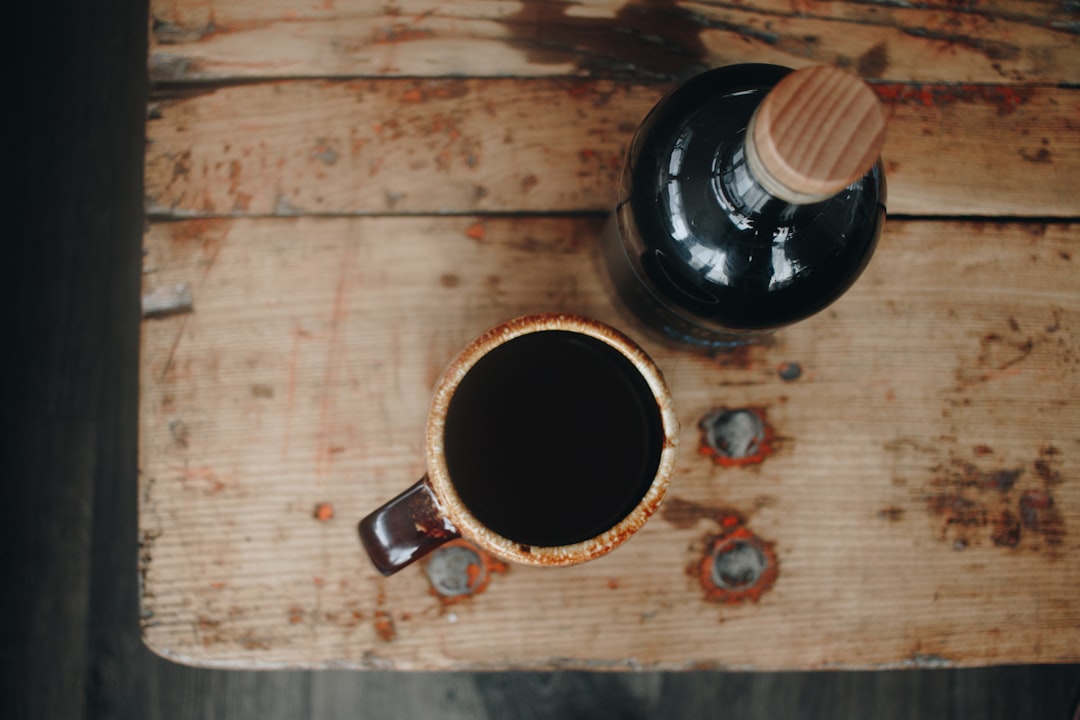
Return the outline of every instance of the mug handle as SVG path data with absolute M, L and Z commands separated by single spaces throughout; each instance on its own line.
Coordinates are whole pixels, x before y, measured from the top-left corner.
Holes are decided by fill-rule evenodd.
M 361 520 L 358 529 L 361 541 L 375 567 L 385 576 L 395 573 L 447 542 L 460 536 L 458 530 L 439 510 L 430 481 L 425 474 L 421 480 Z

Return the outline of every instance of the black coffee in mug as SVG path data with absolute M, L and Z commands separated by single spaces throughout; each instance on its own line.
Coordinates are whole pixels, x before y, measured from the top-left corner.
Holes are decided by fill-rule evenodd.
M 444 452 L 451 481 L 462 502 L 479 521 L 507 539 L 526 546 L 560 546 L 584 541 L 608 530 L 630 513 L 644 496 L 657 473 L 664 437 L 661 414 L 650 386 L 627 357 L 601 340 L 575 332 L 548 330 L 517 336 L 487 352 L 471 367 L 454 392 L 447 411 L 444 436 Z

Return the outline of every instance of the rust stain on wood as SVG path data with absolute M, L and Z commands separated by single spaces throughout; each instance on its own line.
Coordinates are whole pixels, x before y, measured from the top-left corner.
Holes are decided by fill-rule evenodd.
M 486 590 L 494 576 L 508 572 L 509 568 L 507 564 L 462 539 L 457 539 L 446 543 L 425 558 L 421 565 L 429 584 L 429 592 L 438 599 L 443 608 L 472 599 Z
M 150 588 L 160 599 L 146 602 L 160 624 L 147 633 L 158 647 L 170 647 L 193 657 L 226 657 L 242 662 L 249 655 L 236 636 L 254 626 L 251 642 L 270 642 L 267 661 L 299 657 L 309 651 L 312 662 L 331 662 L 345 647 L 357 659 L 371 647 L 402 664 L 469 662 L 440 654 L 432 639 L 470 633 L 482 615 L 504 628 L 514 618 L 501 615 L 540 585 L 557 593 L 593 592 L 585 596 L 598 607 L 619 599 L 619 617 L 635 620 L 633 603 L 645 603 L 644 611 L 684 607 L 686 616 L 710 626 L 721 615 L 727 636 L 735 619 L 756 629 L 778 616 L 781 605 L 797 613 L 807 593 L 829 591 L 829 577 L 808 577 L 803 566 L 797 584 L 790 563 L 804 558 L 796 546 L 807 539 L 835 543 L 834 523 L 814 524 L 821 517 L 814 503 L 831 497 L 851 498 L 845 505 L 862 514 L 840 522 L 853 530 L 858 526 L 887 552 L 923 543 L 930 564 L 910 582 L 894 584 L 884 571 L 877 586 L 891 597 L 865 597 L 867 628 L 886 628 L 895 612 L 934 612 L 927 635 L 958 622 L 970 632 L 944 641 L 943 651 L 979 647 L 979 626 L 963 626 L 965 603 L 930 605 L 936 584 L 963 593 L 969 587 L 950 574 L 958 564 L 986 563 L 990 575 L 976 573 L 980 609 L 995 618 L 1012 614 L 1026 595 L 1049 608 L 1062 601 L 1073 568 L 1073 437 L 1056 424 L 1070 416 L 1067 407 L 1059 417 L 1048 416 L 1043 400 L 1059 395 L 1067 401 L 1075 384 L 1075 362 L 1063 367 L 1062 354 L 1072 348 L 1071 320 L 1076 315 L 1068 282 L 1072 266 L 1057 255 L 1068 246 L 1070 226 L 1049 224 L 1046 236 L 1028 235 L 1025 223 L 969 229 L 967 223 L 903 222 L 893 227 L 893 244 L 907 261 L 926 260 L 943 232 L 953 232 L 976 270 L 967 277 L 968 293 L 952 299 L 934 295 L 934 288 L 949 287 L 957 269 L 935 273 L 918 264 L 902 283 L 893 273 L 878 273 L 874 292 L 852 296 L 853 310 L 815 333 L 785 336 L 783 351 L 754 362 L 753 371 L 717 370 L 714 361 L 687 360 L 671 376 L 685 406 L 698 409 L 691 424 L 723 396 L 715 383 L 728 377 L 757 376 L 771 391 L 793 393 L 788 407 L 757 395 L 751 387 L 727 405 L 768 400 L 770 421 L 792 439 L 815 422 L 803 402 L 842 405 L 854 413 L 856 436 L 839 438 L 841 450 L 864 437 L 872 442 L 858 458 L 825 457 L 790 440 L 762 467 L 767 486 L 779 460 L 802 465 L 806 472 L 829 476 L 825 499 L 807 489 L 808 504 L 759 513 L 748 498 L 753 486 L 738 488 L 737 498 L 726 494 L 723 481 L 731 472 L 752 481 L 753 472 L 723 471 L 702 459 L 689 463 L 674 495 L 704 503 L 735 506 L 726 510 L 666 502 L 659 521 L 675 582 L 652 586 L 626 568 L 602 572 L 580 586 L 554 578 L 496 576 L 487 589 L 466 604 L 440 615 L 441 603 L 427 592 L 427 581 L 411 572 L 383 610 L 393 616 L 397 638 L 385 644 L 374 631 L 371 575 L 356 571 L 355 547 L 333 544 L 320 565 L 321 539 L 334 525 L 316 526 L 312 503 L 331 499 L 340 511 L 341 492 L 331 492 L 348 477 L 335 477 L 291 513 L 273 498 L 295 496 L 296 481 L 310 481 L 323 387 L 322 353 L 325 351 L 336 279 L 344 246 L 354 247 L 352 287 L 347 298 L 353 311 L 341 333 L 348 339 L 339 385 L 348 391 L 337 398 L 339 430 L 326 449 L 346 444 L 345 407 L 367 387 L 352 387 L 345 362 L 366 341 L 353 335 L 374 331 L 382 350 L 363 361 L 407 359 L 401 375 L 419 378 L 422 386 L 429 361 L 442 365 L 469 328 L 446 325 L 445 316 L 464 317 L 460 310 L 509 313 L 515 306 L 544 299 L 548 283 L 528 285 L 538 275 L 577 267 L 574 258 L 553 253 L 528 256 L 533 262 L 516 268 L 507 259 L 522 259 L 516 244 L 533 235 L 539 247 L 575 234 L 587 243 L 598 221 L 487 218 L 486 245 L 464 238 L 463 231 L 477 217 L 237 220 L 206 294 L 227 299 L 224 309 L 241 309 L 243 288 L 287 287 L 299 302 L 243 310 L 241 322 L 259 322 L 260 331 L 234 344 L 235 322 L 219 317 L 214 334 L 195 322 L 192 351 L 177 355 L 178 371 L 192 358 L 191 377 L 175 387 L 158 388 L 149 380 L 144 426 L 155 450 L 143 468 L 159 480 L 152 502 L 143 508 L 143 529 L 164 526 L 164 539 L 158 541 Z M 758 607 L 751 601 L 732 607 L 703 600 L 701 562 L 728 525 L 745 527 L 776 544 L 778 559 L 786 566 Z M 409 467 L 418 460 L 408 450 L 412 409 L 389 420 L 377 404 L 364 403 L 356 433 L 390 451 L 383 456 L 349 444 L 350 456 L 373 486 L 393 485 L 392 466 Z M 181 417 L 189 425 L 191 451 L 206 459 L 190 464 L 238 474 L 257 504 L 240 503 L 258 513 L 227 514 L 235 527 L 210 524 L 182 508 L 228 510 L 231 488 L 221 491 L 220 502 L 204 495 L 207 484 L 195 479 L 186 489 L 168 467 L 184 454 L 171 438 L 168 422 Z M 305 443 L 294 437 L 290 473 L 261 477 L 257 471 L 278 459 L 274 441 L 250 426 L 256 442 L 239 446 L 235 430 L 254 406 L 269 415 L 283 410 L 291 341 L 300 345 L 300 365 L 296 372 L 296 431 L 299 432 L 303 407 Z M 411 278 L 409 303 L 392 315 L 395 328 L 411 317 L 427 317 L 423 332 L 402 332 L 400 343 L 364 319 L 386 288 L 364 272 L 370 264 L 423 255 L 433 260 L 430 273 Z M 998 334 L 988 345 L 990 367 L 1008 361 L 1030 335 L 1035 343 L 1022 375 L 1007 385 L 975 386 L 966 393 L 977 407 L 955 421 L 940 422 L 935 411 L 946 407 L 954 362 L 973 367 L 983 338 Z M 1001 510 L 1000 521 L 983 526 L 948 526 L 946 539 L 938 539 L 946 518 L 928 511 L 927 496 L 950 491 L 927 486 L 938 465 L 977 481 L 957 492 Z M 906 317 L 905 345 L 896 353 L 877 354 L 887 346 L 894 316 L 887 314 L 880 298 L 903 295 L 912 281 L 918 290 Z M 210 526 L 222 530 L 217 543 L 244 553 L 223 552 L 223 566 L 216 566 L 217 553 L 183 564 L 184 539 Z M 250 554 L 270 533 L 264 534 L 266 512 L 284 512 L 281 528 L 292 535 L 283 546 L 301 551 Z M 893 438 L 889 430 L 901 425 L 930 452 L 904 455 L 902 464 L 875 442 Z M 228 639 L 206 651 L 191 628 L 197 612 L 220 621 Z M 1026 262 L 1029 253 L 1041 252 L 1046 272 L 1037 267 L 1012 275 L 1009 293 L 994 292 L 993 275 Z M 1046 656 L 1067 657 L 1051 633 L 1039 634 L 1036 613 L 1022 614 L 1016 622 L 1046 647 Z M 549 621 L 588 635 L 594 616 L 579 617 L 558 602 Z M 171 222 L 151 226 L 151 253 L 178 252 L 170 238 Z M 786 385 L 777 376 L 778 361 L 797 358 L 805 364 L 804 380 Z M 283 570 L 297 580 L 281 585 L 273 605 L 265 605 L 259 578 L 280 577 Z M 600 288 L 580 274 L 584 307 L 606 312 Z M 896 410 L 858 401 L 879 398 L 879 380 L 897 388 Z M 891 469 L 910 483 L 901 490 L 885 481 L 868 484 L 877 468 Z M 277 389 L 278 400 L 252 400 L 251 383 L 267 382 Z M 492 293 L 501 286 L 503 304 L 474 304 L 488 277 Z M 814 643 L 835 632 L 835 642 L 855 642 L 843 627 L 815 628 Z M 777 662 L 806 665 L 818 656 L 790 649 Z M 840 362 L 847 372 L 806 382 L 813 370 Z M 350 640 L 342 625 L 327 626 L 323 613 L 337 613 L 338 623 L 360 621 Z M 661 663 L 679 663 L 678 653 L 662 642 L 654 656 Z M 1062 529 L 1059 560 L 1048 561 L 1057 516 Z M 989 577 L 1003 568 L 1016 573 L 1016 586 L 1004 587 Z M 159 334 L 155 347 L 164 352 L 172 340 L 170 328 L 149 324 Z M 294 252 L 296 233 L 302 231 L 318 256 Z M 463 280 L 458 290 L 447 290 L 438 281 L 441 273 L 455 273 Z M 277 483 L 277 494 L 253 493 L 255 477 Z M 200 374 L 211 355 L 220 355 L 219 377 Z M 397 252 L 363 238 L 402 237 Z M 958 557 L 948 543 L 965 536 L 974 547 Z M 648 632 L 670 633 L 675 626 L 658 615 Z M 908 648 L 891 646 L 859 657 L 876 660 Z M 905 512 L 896 523 L 874 515 L 891 506 Z M 225 611 L 231 604 L 245 609 L 242 621 L 226 622 Z M 671 640 L 695 648 L 693 631 L 680 630 Z M 320 597 L 315 599 L 310 574 L 328 578 Z M 614 637 L 604 652 L 616 656 L 629 646 Z M 462 303 L 424 316 L 425 303 Z M 289 624 L 287 610 L 305 608 L 304 623 Z M 394 372 L 375 370 L 370 376 L 391 387 Z M 167 391 L 176 397 L 171 410 L 162 413 L 158 403 Z M 1075 619 L 1067 610 L 1048 610 L 1057 623 Z M 743 545 L 735 569 L 757 556 Z M 202 257 L 198 241 L 177 262 Z M 342 598 L 360 597 L 361 604 L 343 611 Z M 1059 318 L 1045 308 L 1049 299 L 1063 306 Z M 284 418 L 276 417 L 265 429 L 281 433 Z M 739 574 L 726 566 L 727 583 L 736 587 Z M 215 591 L 210 581 L 228 580 L 228 589 Z M 447 617 L 459 607 L 465 608 L 454 626 Z M 604 584 L 616 576 L 622 585 L 615 592 Z M 685 567 L 697 562 L 699 575 L 684 575 Z M 1047 328 L 1056 328 L 1052 342 L 1040 339 Z M 338 590 L 341 578 L 353 579 L 349 590 Z M 548 644 L 527 659 L 549 656 Z M 781 484 L 799 493 L 798 479 Z M 258 369 L 246 366 L 249 357 L 260 358 Z M 228 572 L 243 559 L 244 572 Z M 496 648 L 510 641 L 491 638 Z
M 710 411 L 699 422 L 698 426 L 701 431 L 701 438 L 698 449 L 699 453 L 711 458 L 713 462 L 724 467 L 736 467 L 761 464 L 764 460 L 775 452 L 777 436 L 767 417 L 768 407 L 761 405 L 742 408 L 729 408 L 723 407 Z
M 205 256 L 212 256 L 224 241 L 232 223 L 232 219 L 218 218 L 197 218 L 168 224 L 169 240 L 180 250 L 185 250 L 194 245 L 198 245 Z
M 971 461 L 956 459 L 934 469 L 925 494 L 925 506 L 932 517 L 942 519 L 941 539 L 952 542 L 954 550 L 964 550 L 987 538 L 994 546 L 1036 552 L 1045 551 L 1054 558 L 1066 535 L 1064 519 L 1054 500 L 1053 489 L 1064 481 L 1056 468 L 1059 458 L 1058 450 L 1048 445 L 1031 464 L 1034 473 L 1027 473 L 1027 467 L 983 468 Z M 1031 475 L 1038 479 L 1038 484 L 1031 484 Z
M 778 561 L 773 543 L 764 541 L 744 526 L 740 525 L 709 537 L 706 543 L 706 551 L 699 562 L 688 567 L 687 572 L 696 576 L 705 592 L 706 601 L 727 604 L 740 604 L 748 601 L 757 603 L 765 593 L 773 587 L 779 575 Z
M 673 496 L 669 496 L 660 507 L 660 517 L 679 529 L 685 529 L 693 527 L 702 519 L 708 520 L 723 528 L 729 528 L 744 524 L 746 520 L 744 515 L 735 508 L 727 506 L 704 505 Z
M 1041 534 L 1049 545 L 1057 546 L 1063 543 L 1065 532 L 1063 518 L 1060 511 L 1055 505 L 1054 499 L 1049 490 L 1036 488 L 1025 491 L 1019 501 L 1020 521 L 1025 529 Z
M 276 81 L 219 88 L 215 93 L 176 101 L 148 127 L 147 208 L 154 217 L 189 217 L 214 212 L 240 215 L 392 212 L 399 213 L 598 211 L 613 204 L 613 178 L 635 126 L 664 88 L 588 79 L 543 78 L 524 80 L 493 78 L 441 82 L 400 79 L 377 81 Z M 1074 91 L 1041 87 L 892 85 L 893 106 L 895 126 L 885 153 L 890 166 L 891 209 L 919 214 L 951 213 L 962 203 L 964 214 L 1067 215 L 1072 210 L 1063 190 L 1037 191 L 1076 165 L 1063 127 L 1075 109 Z M 942 143 L 966 149 L 976 142 L 1009 150 L 985 159 L 975 170 L 970 163 L 927 164 L 926 156 Z M 975 195 L 968 189 L 987 172 L 999 180 Z M 577 127 L 580 143 L 557 129 L 562 127 Z M 461 175 L 450 184 L 439 173 Z
M 778 576 L 779 565 L 773 543 L 764 541 L 749 529 L 746 516 L 734 507 L 694 503 L 678 497 L 669 497 L 661 507 L 661 518 L 680 529 L 690 529 L 703 519 L 714 526 L 698 541 L 691 545 L 692 559 L 686 567 L 687 574 L 696 579 L 704 591 L 706 600 L 710 602 L 728 603 L 757 602 L 763 594 L 773 587 Z M 767 505 L 769 500 L 761 500 L 757 506 Z
M 895 84 L 890 83 L 873 85 L 879 97 L 888 105 L 920 105 L 926 107 L 942 107 L 957 103 L 988 104 L 996 108 L 999 116 L 1012 115 L 1029 102 L 1033 93 L 1033 88 L 1010 85 L 986 85 L 965 83 L 951 84 Z

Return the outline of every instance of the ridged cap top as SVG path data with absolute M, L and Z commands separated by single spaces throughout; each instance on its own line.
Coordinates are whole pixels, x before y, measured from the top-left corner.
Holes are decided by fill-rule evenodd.
M 806 203 L 827 199 L 865 174 L 876 162 L 884 145 L 887 120 L 885 109 L 873 89 L 859 77 L 833 66 L 813 66 L 796 71 L 786 76 L 773 88 L 762 102 L 751 121 L 747 139 L 748 160 L 757 180 L 773 194 L 791 202 Z

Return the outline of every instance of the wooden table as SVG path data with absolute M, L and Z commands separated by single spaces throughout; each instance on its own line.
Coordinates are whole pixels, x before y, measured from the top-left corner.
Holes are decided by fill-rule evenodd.
M 182 662 L 223 667 L 488 668 L 881 668 L 1080 661 L 1080 233 L 1080 115 L 1078 17 L 1065 3 L 1011 0 L 918 3 L 751 0 L 745 3 L 473 1 L 376 3 L 153 0 L 146 175 L 147 213 L 141 383 L 140 559 L 144 638 L 159 653 Z M 855 288 L 825 313 L 740 352 L 708 355 L 671 348 L 637 331 L 606 296 L 593 253 L 630 135 L 649 107 L 677 80 L 709 67 L 744 61 L 847 65 L 872 81 L 892 114 L 885 155 L 891 215 L 877 255 Z M 630 543 L 603 559 L 570 569 L 509 568 L 483 557 L 482 580 L 455 597 L 433 586 L 426 563 L 384 580 L 370 566 L 355 536 L 358 519 L 423 474 L 422 429 L 433 382 L 454 353 L 486 327 L 520 313 L 576 311 L 616 324 L 643 343 L 667 375 L 682 423 L 680 466 L 663 510 Z M 724 410 L 747 409 L 765 422 L 768 439 L 756 462 L 720 463 L 703 451 L 700 420 Z M 741 537 L 770 562 L 755 586 L 725 593 L 709 580 L 713 548 Z

